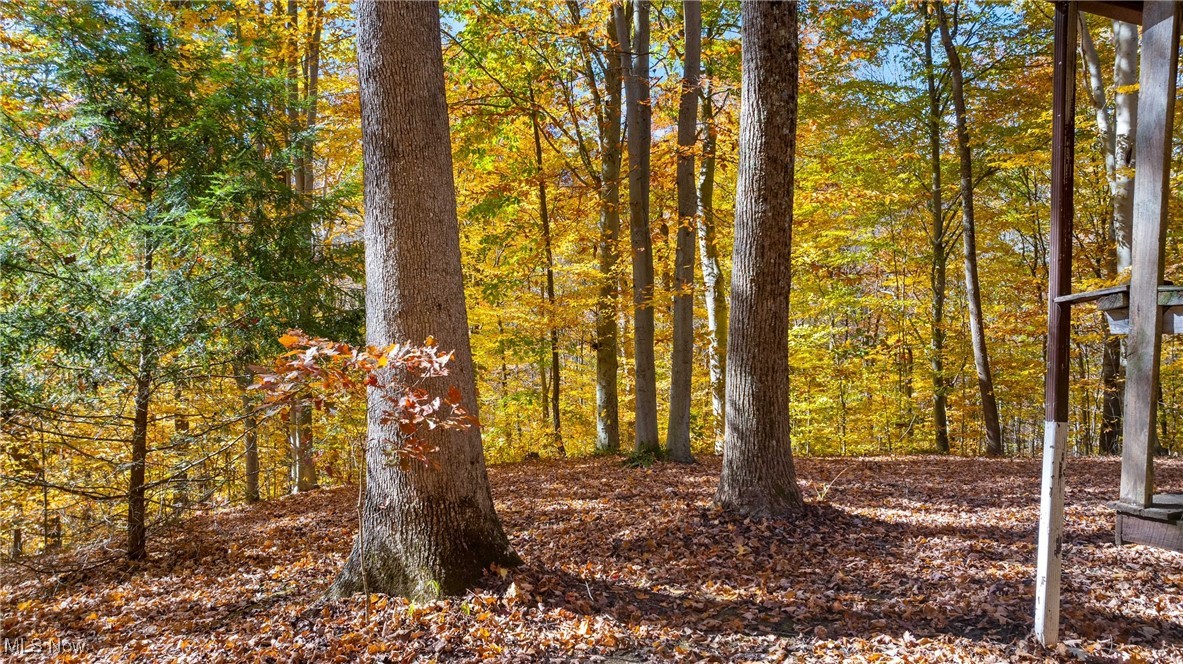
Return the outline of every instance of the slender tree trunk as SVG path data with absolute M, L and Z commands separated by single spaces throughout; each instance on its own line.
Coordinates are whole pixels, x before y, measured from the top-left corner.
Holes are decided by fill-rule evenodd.
M 146 484 L 147 437 L 150 420 L 150 404 L 156 360 L 153 335 L 148 329 L 141 329 L 142 336 L 135 383 L 131 465 L 129 477 L 127 531 L 127 556 L 129 560 L 141 560 L 146 558 L 147 525 Z M 144 285 L 150 284 L 154 276 L 154 240 L 145 234 L 141 263 L 141 269 Z M 144 206 L 148 213 L 149 224 L 154 221 L 152 212 L 155 186 L 155 176 L 154 167 L 149 167 L 144 188 Z M 155 156 L 150 145 L 146 161 L 151 164 Z M 151 104 L 149 98 L 147 106 L 151 113 Z
M 146 334 L 141 349 L 135 385 L 133 431 L 132 435 L 132 454 L 128 498 L 127 557 L 131 560 L 140 560 L 146 558 L 146 465 L 151 387 L 154 364 L 151 354 L 152 340 Z
M 259 463 L 257 439 L 257 430 L 258 424 L 253 405 L 244 390 L 242 398 L 244 433 L 245 494 L 246 503 L 255 503 L 260 500 L 259 483 Z
M 986 451 L 989 456 L 1000 456 L 1003 450 L 999 417 L 985 334 L 977 260 L 973 168 L 964 92 L 962 63 L 953 41 L 952 31 L 942 3 L 938 1 L 936 6 L 941 37 L 950 67 L 951 92 L 954 106 L 961 182 L 964 264 L 972 346 L 977 374 L 983 421 L 987 438 Z
M 546 277 L 545 292 L 550 311 L 548 316 L 549 338 L 551 354 L 550 370 L 551 374 L 550 388 L 552 432 L 553 443 L 561 457 L 566 455 L 561 431 L 560 400 L 560 373 L 559 330 L 554 320 L 555 302 L 555 292 L 551 226 L 547 198 L 547 190 L 543 167 L 541 133 L 538 118 L 538 110 L 536 104 L 531 113 L 540 206 L 539 211 L 543 236 Z M 531 100 L 533 103 L 533 93 L 531 89 Z
M 797 2 L 755 2 L 743 4 L 741 118 L 729 345 L 727 371 L 727 431 L 722 474 L 715 501 L 725 509 L 748 513 L 773 513 L 799 509 L 803 503 L 795 476 L 790 437 L 788 343 L 798 66 Z
M 307 12 L 305 24 L 306 50 L 304 58 L 300 58 L 300 40 L 297 36 L 299 7 L 297 2 L 290 0 L 288 7 L 292 48 L 290 70 L 290 97 L 288 109 L 293 141 L 296 146 L 295 188 L 300 211 L 304 218 L 300 228 L 306 243 L 298 260 L 310 263 L 316 260 L 315 241 L 310 212 L 315 181 L 314 168 L 314 140 L 310 133 L 317 123 L 322 4 L 318 1 Z M 292 407 L 289 413 L 290 430 L 288 434 L 292 452 L 292 492 L 297 493 L 315 489 L 318 483 L 314 457 L 313 410 L 310 403 L 304 402 Z M 313 322 L 311 303 L 305 296 L 299 316 L 299 327 L 306 327 Z M 303 81 L 303 106 L 300 102 L 300 80 Z M 300 61 L 300 79 L 296 77 L 296 61 Z
M 421 341 L 433 335 L 440 347 L 455 352 L 445 381 L 460 390 L 462 406 L 476 416 L 478 407 L 462 276 L 440 33 L 439 6 L 434 2 L 399 3 L 363 0 L 357 4 L 358 53 L 364 173 L 367 311 L 367 343 L 380 347 L 407 339 Z M 420 598 L 459 593 L 475 582 L 490 565 L 515 566 L 521 561 L 511 549 L 495 511 L 488 484 L 479 428 L 419 432 L 426 442 L 438 448 L 427 463 L 391 464 L 386 446 L 401 435 L 396 424 L 384 421 L 385 393 L 371 389 L 366 450 L 365 501 L 361 511 L 362 531 L 346 564 L 328 594 L 337 598 L 363 590 Z
M 295 153 L 295 163 L 293 168 L 288 171 L 289 182 L 293 189 L 299 192 L 303 191 L 302 183 L 303 177 L 302 163 L 303 159 L 303 151 L 297 143 L 301 127 L 299 96 L 299 54 L 300 50 L 298 33 L 299 7 L 297 0 L 288 0 L 287 3 L 284 41 L 287 47 L 283 55 L 287 71 L 285 80 L 286 92 L 285 108 L 288 118 L 287 146 Z
M 931 180 L 930 212 L 931 216 L 930 245 L 932 256 L 930 283 L 932 291 L 931 354 L 930 363 L 932 372 L 935 449 L 941 453 L 949 453 L 947 402 L 947 382 L 944 375 L 944 311 L 948 262 L 942 193 L 940 156 L 941 152 L 940 121 L 941 116 L 940 99 L 932 53 L 934 33 L 927 1 L 924 10 L 925 43 L 924 50 L 926 79 L 929 102 L 928 120 Z
M 596 311 L 596 338 L 597 452 L 616 453 L 620 445 L 618 381 L 618 343 L 616 274 L 620 225 L 621 125 L 622 117 L 622 79 L 621 58 L 626 56 L 617 42 L 617 20 L 614 12 L 606 23 L 609 46 L 605 75 L 605 89 L 606 99 L 601 130 L 601 170 L 599 244 L 599 287 Z M 588 77 L 595 76 L 588 63 Z
M 700 173 L 698 238 L 704 286 L 704 299 L 707 316 L 708 338 L 708 363 L 712 408 L 712 425 L 715 453 L 722 455 L 725 437 L 725 390 L 728 305 L 717 249 L 714 198 L 717 132 L 713 100 L 708 90 L 702 97 L 704 132 Z
M 651 234 L 649 223 L 649 198 L 651 127 L 649 68 L 649 17 L 650 3 L 646 0 L 633 0 L 634 29 L 631 42 L 623 8 L 616 6 L 618 38 L 624 54 L 632 53 L 631 63 L 626 67 L 626 114 L 628 125 L 630 226 L 634 302 L 635 448 L 637 453 L 659 451 L 654 344 L 654 275 Z
M 181 470 L 177 474 L 175 478 L 175 489 L 173 501 L 173 507 L 179 513 L 189 503 L 189 475 L 186 469 L 190 447 L 190 423 L 185 408 L 183 398 L 183 380 L 178 380 L 174 389 L 175 409 L 173 417 L 175 444 L 174 451 L 176 456 L 180 461 Z
M 1124 392 L 1124 383 L 1122 378 L 1121 355 L 1122 346 L 1120 337 L 1107 334 L 1104 343 L 1102 353 L 1101 381 L 1103 390 L 1101 428 L 1098 443 L 1099 454 L 1112 455 L 1120 453 Z
M 1135 153 L 1134 148 L 1137 127 L 1139 30 L 1137 25 L 1114 20 L 1113 26 L 1115 53 L 1114 85 L 1116 89 L 1114 108 L 1114 168 L 1112 178 L 1113 220 L 1112 224 L 1115 241 L 1115 276 L 1127 281 L 1132 256 L 1131 252 Z M 1106 338 L 1102 366 L 1102 383 L 1104 391 L 1101 434 L 1099 442 L 1100 452 L 1104 454 L 1118 454 L 1120 450 L 1124 402 L 1124 369 L 1122 363 L 1122 340 L 1114 335 Z
M 142 338 L 135 383 L 131 466 L 129 476 L 127 536 L 127 557 L 131 560 L 140 560 L 146 558 L 146 475 L 147 439 L 150 417 L 150 404 L 153 375 L 155 369 L 154 342 L 151 333 L 145 330 Z M 145 284 L 152 281 L 154 254 L 151 240 L 146 238 L 142 266 Z M 147 187 L 147 205 L 151 206 L 151 187 Z
M 1134 180 L 1133 176 L 1135 135 L 1137 130 L 1138 76 L 1137 64 L 1138 60 L 1139 34 L 1138 26 L 1114 20 L 1113 27 L 1115 46 L 1115 69 L 1114 82 L 1116 89 L 1114 111 L 1114 166 L 1112 191 L 1113 199 L 1113 223 L 1116 242 L 1116 269 L 1120 273 L 1127 271 L 1131 264 L 1131 248 Z
M 302 402 L 290 406 L 288 414 L 288 440 L 291 459 L 291 493 L 303 493 L 317 488 L 316 466 L 313 457 L 312 428 L 312 409 L 309 404 Z
M 247 360 L 252 354 L 248 346 L 238 351 L 235 372 L 236 376 L 235 380 L 241 394 L 244 448 L 243 453 L 245 490 L 244 488 L 244 499 L 249 505 L 260 501 L 258 438 L 258 420 L 256 410 L 248 391 L 250 381 Z
M 667 447 L 671 460 L 686 463 L 693 462 L 690 445 L 690 422 L 693 352 L 693 287 L 695 252 L 695 218 L 698 206 L 695 178 L 694 148 L 696 144 L 701 43 L 701 3 L 696 0 L 687 0 L 683 2 L 685 43 L 684 66 L 678 121 L 678 154 L 676 170 L 679 220 L 676 238 L 673 309 L 673 338 Z
M 540 356 L 538 363 L 538 370 L 540 381 L 539 401 L 542 409 L 542 422 L 551 422 L 550 407 L 551 398 L 550 385 L 548 378 L 549 374 L 549 368 L 545 356 Z M 545 290 L 543 289 L 543 296 L 545 296 Z
M 1116 90 L 1113 108 L 1108 107 L 1100 60 L 1082 16 L 1080 29 L 1082 58 L 1088 78 L 1090 95 L 1104 152 L 1112 202 L 1111 232 L 1114 244 L 1114 255 L 1104 263 L 1108 279 L 1127 281 L 1131 258 L 1130 244 L 1133 208 L 1133 146 L 1136 129 L 1138 26 L 1118 21 L 1113 22 L 1115 56 L 1114 85 Z M 1101 454 L 1116 454 L 1119 450 L 1122 422 L 1124 391 L 1121 361 L 1121 339 L 1107 334 L 1102 353 L 1101 379 L 1103 390 L 1101 422 L 1098 448 Z
M 304 63 L 305 99 L 305 116 L 303 129 L 306 135 L 304 139 L 301 161 L 301 178 L 300 193 L 304 196 L 306 208 L 310 203 L 309 199 L 315 187 L 314 162 L 315 164 L 314 140 L 310 133 L 317 125 L 318 119 L 320 47 L 323 19 L 324 0 L 317 0 L 307 12 L 308 32 L 308 41 L 307 52 Z M 309 242 L 313 240 L 310 233 Z

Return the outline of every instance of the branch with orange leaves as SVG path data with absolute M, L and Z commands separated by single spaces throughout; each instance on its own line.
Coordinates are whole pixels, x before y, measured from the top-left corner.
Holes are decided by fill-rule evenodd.
M 295 402 L 310 403 L 314 408 L 331 412 L 342 402 L 363 396 L 368 389 L 377 391 L 385 406 L 379 418 L 381 425 L 396 424 L 396 435 L 390 440 L 381 441 L 387 454 L 403 467 L 412 460 L 427 463 L 431 454 L 438 449 L 419 435 L 425 429 L 465 429 L 480 424 L 462 405 L 462 392 L 453 384 L 443 396 L 434 395 L 424 386 L 428 381 L 449 375 L 447 365 L 453 357 L 453 352 L 441 352 L 431 336 L 421 346 L 406 342 L 379 348 L 373 346 L 362 348 L 326 339 L 310 337 L 300 330 L 291 330 L 278 340 L 288 350 L 275 359 L 272 367 L 250 367 L 257 377 L 251 388 L 264 393 L 265 413 L 272 415 Z

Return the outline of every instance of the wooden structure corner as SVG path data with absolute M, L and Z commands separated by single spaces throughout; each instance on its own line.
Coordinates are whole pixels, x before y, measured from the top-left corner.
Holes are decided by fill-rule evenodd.
M 1063 516 L 1064 466 L 1068 429 L 1068 368 L 1072 305 L 1093 302 L 1105 313 L 1112 333 L 1127 335 L 1120 500 L 1112 504 L 1116 513 L 1115 539 L 1118 544 L 1135 543 L 1183 551 L 1183 497 L 1154 493 L 1153 457 L 1158 445 L 1156 425 L 1162 333 L 1183 333 L 1183 287 L 1164 284 L 1164 259 L 1179 42 L 1180 2 L 1076 2 L 1054 0 L 1054 42 L 1052 169 L 1045 425 L 1034 626 L 1037 639 L 1048 646 L 1058 643 Z M 1079 17 L 1080 11 L 1142 25 L 1134 197 L 1131 281 L 1126 285 L 1083 293 L 1071 293 L 1072 229 L 1074 215 L 1075 87 Z

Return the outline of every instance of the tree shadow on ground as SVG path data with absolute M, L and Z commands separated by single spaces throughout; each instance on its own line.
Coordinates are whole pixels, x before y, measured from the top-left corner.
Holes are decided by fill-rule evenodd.
M 808 505 L 805 515 L 789 520 L 755 521 L 713 513 L 729 535 L 760 530 L 783 543 L 778 555 L 799 562 L 794 571 L 780 578 L 761 568 L 760 556 L 715 556 L 718 543 L 708 538 L 685 539 L 662 533 L 615 541 L 602 560 L 589 561 L 595 569 L 642 566 L 650 573 L 645 586 L 552 568 L 524 567 L 516 575 L 542 604 L 587 616 L 607 615 L 623 623 L 706 633 L 795 638 L 869 638 L 873 635 L 925 637 L 945 635 L 982 642 L 1017 643 L 1031 635 L 1035 585 L 1031 574 L 1001 574 L 990 565 L 997 560 L 980 556 L 967 562 L 961 574 L 929 573 L 912 554 L 917 541 L 948 539 L 964 541 L 989 540 L 1007 547 L 1035 537 L 1029 528 L 923 526 L 904 528 L 826 505 Z M 1072 632 L 1091 638 L 1165 648 L 1183 642 L 1183 623 L 1091 610 L 1067 604 L 1064 612 Z M 829 578 L 809 578 L 817 570 L 809 566 L 819 553 L 809 539 L 791 533 L 818 529 L 849 534 L 872 531 L 880 543 L 851 552 L 845 572 Z M 654 566 L 648 554 L 660 550 L 676 553 L 684 561 L 703 561 L 672 567 Z M 1075 533 L 1070 542 L 1111 543 L 1111 531 L 1096 529 Z M 697 574 L 700 582 L 750 578 L 751 586 L 720 585 L 713 591 L 704 585 L 687 584 L 685 574 Z M 834 535 L 834 545 L 821 551 L 833 553 L 842 545 L 841 535 Z M 1066 597 L 1073 593 L 1071 572 L 1066 578 Z M 896 583 L 882 583 L 884 574 L 897 574 Z
M 526 532 L 534 543 L 569 534 L 568 522 L 582 522 L 579 567 L 549 556 L 534 558 L 523 572 L 538 581 L 546 602 L 587 615 L 606 614 L 627 623 L 701 632 L 783 636 L 866 637 L 871 634 L 957 637 L 981 642 L 1012 643 L 1026 639 L 1032 628 L 1039 475 L 1038 459 L 1009 462 L 935 459 L 915 460 L 810 460 L 799 465 L 806 493 L 826 494 L 828 501 L 810 504 L 804 514 L 781 519 L 751 520 L 722 514 L 708 505 L 717 477 L 717 459 L 690 469 L 659 466 L 639 471 L 645 481 L 586 480 L 579 465 L 560 466 L 533 490 L 547 497 L 548 508 Z M 1065 533 L 1064 634 L 1163 648 L 1183 642 L 1183 625 L 1143 611 L 1118 612 L 1094 598 L 1105 594 L 1105 566 L 1142 557 L 1148 577 L 1161 577 L 1140 592 L 1151 595 L 1170 568 L 1155 556 L 1113 546 L 1112 514 L 1104 505 L 1110 480 L 1116 490 L 1117 462 L 1070 463 L 1074 481 Z M 589 509 L 603 514 L 587 524 Z M 1171 464 L 1166 474 L 1179 476 L 1179 468 Z

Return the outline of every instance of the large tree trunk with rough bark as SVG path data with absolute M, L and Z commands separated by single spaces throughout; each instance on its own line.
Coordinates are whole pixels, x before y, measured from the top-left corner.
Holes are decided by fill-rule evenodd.
M 797 2 L 755 2 L 743 4 L 741 117 L 730 325 L 727 372 L 727 430 L 722 472 L 716 500 L 724 509 L 747 513 L 768 514 L 801 508 L 802 500 L 795 476 L 790 440 L 788 344 L 798 63 Z
M 649 70 L 649 19 L 650 3 L 646 0 L 633 0 L 633 33 L 630 39 L 625 12 L 620 5 L 616 6 L 618 38 L 624 58 L 629 60 L 625 69 L 626 115 L 628 126 L 630 236 L 631 240 L 634 311 L 635 448 L 638 453 L 657 452 L 660 446 L 657 422 L 657 403 L 654 346 L 654 274 L 649 216 L 649 192 L 651 137 L 651 116 Z
M 678 119 L 676 180 L 679 219 L 676 237 L 673 308 L 673 332 L 667 449 L 671 460 L 688 463 L 693 461 L 690 446 L 691 385 L 693 361 L 693 288 L 695 249 L 695 219 L 698 205 L 695 178 L 694 148 L 697 134 L 698 91 L 701 46 L 701 3 L 695 0 L 683 2 L 685 43 L 684 70 Z
M 379 347 L 408 340 L 419 344 L 432 335 L 440 347 L 455 351 L 448 376 L 439 380 L 460 389 L 462 406 L 475 415 L 477 400 L 462 276 L 440 36 L 439 8 L 435 2 L 388 2 L 365 0 L 358 3 L 358 53 L 364 174 L 365 216 L 367 343 Z M 521 563 L 509 545 L 491 500 L 479 428 L 420 432 L 426 442 L 439 448 L 427 463 L 392 464 L 387 447 L 401 435 L 396 422 L 384 422 L 385 394 L 372 388 L 369 403 L 365 495 L 360 532 L 347 563 L 328 594 L 338 598 L 364 589 L 419 599 L 463 592 L 492 564 L 512 566 Z
M 725 440 L 725 389 L 728 305 L 723 276 L 718 257 L 714 196 L 716 165 L 716 139 L 715 108 L 708 89 L 702 97 L 704 131 L 700 172 L 698 237 L 708 333 L 708 364 L 712 409 L 712 432 L 716 454 L 722 454 Z
M 973 168 L 964 91 L 962 63 L 953 40 L 953 32 L 942 3 L 936 5 L 940 32 L 950 71 L 951 93 L 954 107 L 960 177 L 965 280 L 968 304 L 972 347 L 977 375 L 983 422 L 986 434 L 986 453 L 991 456 L 1000 456 L 1004 452 L 992 374 L 986 342 L 977 259 Z

